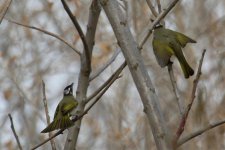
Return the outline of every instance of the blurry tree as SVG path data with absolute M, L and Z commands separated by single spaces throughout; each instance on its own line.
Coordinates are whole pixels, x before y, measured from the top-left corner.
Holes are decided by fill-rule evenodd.
M 85 149 L 156 149 L 164 146 L 173 141 L 182 119 L 177 106 L 176 98 L 167 68 L 161 68 L 157 63 L 152 48 L 152 36 L 145 36 L 158 21 L 165 22 L 166 27 L 186 34 L 196 40 L 197 44 L 187 46 L 184 51 L 187 60 L 195 69 L 195 75 L 187 80 L 184 78 L 177 60 L 172 58 L 174 62 L 173 67 L 174 78 L 176 82 L 176 92 L 179 100 L 183 101 L 186 109 L 192 97 L 192 89 L 202 55 L 202 50 L 207 49 L 203 62 L 201 74 L 195 94 L 195 100 L 189 114 L 184 127 L 184 131 L 177 143 L 180 149 L 225 149 L 224 136 L 224 125 L 208 131 L 213 125 L 217 126 L 224 123 L 225 113 L 225 96 L 224 92 L 225 84 L 225 39 L 225 30 L 223 30 L 225 23 L 225 1 L 221 0 L 181 0 L 168 0 L 164 1 L 156 0 L 119 0 L 115 1 L 95 0 L 69 0 L 65 1 L 39 0 L 13 0 L 10 5 L 10 0 L 0 0 L 0 54 L 0 121 L 0 149 L 19 149 L 18 145 L 11 128 L 11 122 L 7 114 L 11 114 L 15 131 L 23 149 L 30 149 L 47 139 L 49 135 L 39 133 L 46 125 L 46 110 L 43 103 L 42 80 L 46 86 L 45 90 L 48 107 L 49 115 L 52 120 L 56 105 L 62 97 L 64 87 L 72 82 L 77 86 L 75 95 L 80 103 L 78 109 L 74 111 L 80 115 L 98 98 L 99 94 L 104 94 L 101 98 L 80 121 L 76 121 L 76 125 L 54 138 L 54 140 L 39 147 L 39 149 L 54 149 L 54 144 L 57 149 Z M 145 104 L 149 102 L 150 106 L 155 99 L 159 113 L 149 114 Z M 145 83 L 141 82 L 141 74 L 152 82 L 152 86 L 141 90 Z M 126 58 L 129 67 L 122 66 L 123 72 L 114 74 Z M 65 7 L 67 3 L 73 15 L 69 17 Z M 159 130 L 165 132 L 167 139 L 162 136 L 156 134 Z M 133 59 L 140 64 L 137 68 L 131 64 Z M 76 18 L 80 29 L 74 26 L 73 18 Z M 157 131 L 151 126 L 157 124 Z M 199 131 L 197 138 L 191 138 Z M 156 118 L 151 120 L 151 115 L 155 115 Z M 109 90 L 105 88 L 113 83 Z M 142 48 L 140 53 L 137 53 L 138 48 Z M 153 88 L 156 92 L 150 93 Z M 158 119 L 158 124 L 153 122 Z M 161 17 L 164 12 L 165 16 Z

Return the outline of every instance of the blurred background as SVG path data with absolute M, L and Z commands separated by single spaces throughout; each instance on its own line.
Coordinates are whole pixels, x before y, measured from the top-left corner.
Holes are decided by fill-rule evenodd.
M 49 135 L 39 133 L 46 125 L 46 120 L 43 102 L 42 79 L 46 85 L 46 93 L 50 116 L 52 120 L 56 106 L 61 99 L 64 87 L 74 81 L 74 96 L 76 90 L 80 66 L 79 56 L 69 47 L 60 41 L 50 36 L 34 30 L 13 24 L 4 19 L 0 26 L 0 143 L 0 149 L 12 150 L 19 149 L 11 129 L 8 114 L 12 115 L 15 127 L 23 148 L 28 149 L 44 140 Z M 225 86 L 225 10 L 225 0 L 181 0 L 165 18 L 166 27 L 183 33 L 196 40 L 198 44 L 189 44 L 184 51 L 187 60 L 196 72 L 203 49 L 208 49 L 203 63 L 202 74 L 198 87 L 194 104 L 187 122 L 183 136 L 187 135 L 209 124 L 225 118 L 225 96 L 224 92 Z M 149 124 L 143 110 L 143 106 L 128 69 L 126 68 L 121 79 L 117 80 L 102 98 L 83 119 L 76 149 L 83 150 L 91 149 L 124 150 L 156 149 Z M 62 6 L 61 1 L 45 0 L 14 0 L 11 5 L 5 17 L 11 20 L 43 29 L 54 33 L 65 39 L 80 51 L 84 48 L 76 30 Z M 172 132 L 176 131 L 179 119 L 179 113 L 168 72 L 166 68 L 159 68 L 152 50 L 152 35 L 146 43 L 142 52 L 145 64 L 156 90 L 165 119 Z M 93 74 L 120 50 L 111 27 L 105 14 L 102 10 L 97 29 L 92 61 Z M 145 0 L 127 0 L 124 6 L 124 1 L 120 1 L 121 7 L 127 9 L 127 18 L 134 37 L 139 41 L 143 38 L 143 30 L 154 17 L 151 12 Z M 180 150 L 193 149 L 216 150 L 225 149 L 225 124 L 203 134 L 181 146 Z M 176 59 L 172 58 L 174 62 L 173 68 L 178 87 L 178 95 L 187 105 L 190 99 L 194 76 L 186 80 L 183 75 Z M 77 18 L 85 33 L 91 0 L 67 0 L 68 4 Z M 124 60 L 122 53 L 121 52 L 107 69 L 91 82 L 88 91 L 88 95 L 95 91 L 114 71 Z M 66 140 L 67 130 L 65 133 L 55 138 L 57 149 L 62 149 Z M 161 2 L 163 10 L 173 0 L 165 0 Z M 50 142 L 38 149 L 50 149 Z M 156 8 L 156 0 L 151 0 Z

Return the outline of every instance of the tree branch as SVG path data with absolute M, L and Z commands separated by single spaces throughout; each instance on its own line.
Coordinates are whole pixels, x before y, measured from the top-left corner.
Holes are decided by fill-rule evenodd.
M 78 82 L 78 85 L 76 93 L 76 98 L 79 102 L 79 104 L 77 108 L 71 113 L 74 115 L 79 116 L 83 112 L 85 107 L 85 103 L 87 92 L 87 91 L 89 84 L 89 77 L 91 72 L 91 68 L 86 67 L 91 64 L 86 64 L 88 63 L 92 63 L 86 61 L 87 57 L 86 59 L 85 49 L 84 51 L 81 58 L 81 64 Z M 89 50 L 90 57 L 91 59 L 93 47 L 95 42 L 95 34 L 99 17 L 101 10 L 100 4 L 99 4 L 98 0 L 93 0 L 91 5 L 89 9 L 89 14 L 88 23 L 87 27 L 86 40 Z M 74 127 L 69 129 L 69 133 L 68 133 L 66 142 L 64 148 L 64 150 L 74 150 L 76 146 L 77 141 L 80 129 L 81 122 L 82 118 L 81 120 L 77 121 Z
M 184 110 L 184 105 L 183 101 L 180 100 L 182 99 L 179 99 L 177 91 L 178 88 L 177 87 L 176 81 L 174 75 L 174 73 L 172 67 L 172 62 L 168 64 L 168 70 L 171 82 L 173 88 L 173 92 L 175 96 L 176 101 L 178 105 L 179 110 L 181 117 L 182 117 Z
M 45 88 L 45 84 L 43 80 L 42 81 L 42 86 L 43 98 L 43 102 L 45 110 L 46 118 L 48 126 L 50 123 L 50 118 L 48 108 L 46 95 Z M 52 149 L 52 150 L 56 150 L 56 148 L 54 140 L 50 140 L 51 145 Z M 49 137 L 53 136 L 52 135 L 52 132 L 49 132 Z
M 84 48 L 85 55 L 86 59 L 86 64 L 87 70 L 90 70 L 91 68 L 91 61 L 90 52 L 85 36 L 76 18 L 76 16 L 74 16 L 68 6 L 64 0 L 61 0 L 62 3 L 65 10 L 69 16 L 74 25 L 78 32 L 82 41 Z
M 97 93 L 100 93 L 112 80 L 116 81 L 114 80 L 115 76 L 118 76 L 116 75 L 121 73 L 119 72 L 123 72 L 122 71 L 126 66 L 126 62 L 124 62 L 113 74 L 109 77 L 107 81 L 102 84 L 94 93 L 93 91 L 93 95 L 92 93 L 86 100 L 86 104 L 87 103 L 97 95 L 99 94 Z
M 158 14 L 155 9 L 151 1 L 152 0 L 146 0 L 147 3 L 153 15 L 156 17 L 158 16 Z
M 192 133 L 189 135 L 185 137 L 180 140 L 179 140 L 177 145 L 178 147 L 194 138 L 204 133 L 209 130 L 224 124 L 225 122 L 225 120 L 221 120 L 223 121 L 219 121 L 212 124 L 210 124 L 207 126 L 201 129 L 200 129 L 197 131 L 193 133 Z
M 89 80 L 90 82 L 100 75 L 108 66 L 112 64 L 113 60 L 114 62 L 116 58 L 119 54 L 120 52 L 121 51 L 117 49 L 114 53 L 112 57 L 102 66 L 94 73 L 90 75 L 90 79 Z
M 18 25 L 21 26 L 32 29 L 39 31 L 47 35 L 49 35 L 59 40 L 68 46 L 73 50 L 75 51 L 73 52 L 76 52 L 79 56 L 81 55 L 80 51 L 75 48 L 64 39 L 57 35 L 51 32 L 47 31 L 43 29 L 41 29 L 37 27 L 32 26 L 24 24 L 11 20 L 7 18 L 5 18 L 6 20 L 10 22 Z
M 22 147 L 20 143 L 19 138 L 15 130 L 12 117 L 11 114 L 8 114 L 11 124 L 11 128 L 16 139 L 16 141 L 20 150 L 22 150 Z
M 170 149 L 170 145 L 168 133 L 161 109 L 160 111 L 159 101 L 152 83 L 142 59 L 138 49 L 138 47 L 133 37 L 121 10 L 117 1 L 111 1 L 99 0 L 108 18 L 113 30 L 118 42 L 119 46 L 120 46 L 124 56 L 127 63 L 133 79 L 138 91 L 142 101 L 146 115 L 151 126 L 156 145 L 157 149 L 164 150 Z
M 161 5 L 160 0 L 157 0 L 158 12 L 161 13 Z
M 201 74 L 201 70 L 203 62 L 204 57 L 206 50 L 204 49 L 202 53 L 202 57 L 201 57 L 198 69 L 196 76 L 196 77 L 193 82 L 193 86 L 191 95 L 190 102 L 187 107 L 186 110 L 183 115 L 180 121 L 178 129 L 177 128 L 176 134 L 173 140 L 173 146 L 176 147 L 177 147 L 177 142 L 182 134 L 184 130 L 184 126 L 185 127 L 188 116 L 193 103 L 195 99 L 195 95 L 197 87 Z
M 3 19 L 6 14 L 6 12 L 7 12 L 9 7 L 11 4 L 12 0 L 5 0 L 5 2 L 3 4 L 0 8 L 0 25 Z

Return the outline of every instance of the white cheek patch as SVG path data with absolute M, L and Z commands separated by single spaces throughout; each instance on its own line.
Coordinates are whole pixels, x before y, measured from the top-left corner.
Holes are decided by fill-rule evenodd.
M 70 120 L 74 120 L 78 117 L 75 115 L 70 115 L 69 119 L 70 117 Z

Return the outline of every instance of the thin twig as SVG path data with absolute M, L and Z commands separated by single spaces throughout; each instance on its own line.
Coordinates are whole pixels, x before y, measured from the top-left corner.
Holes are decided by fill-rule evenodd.
M 48 108 L 46 95 L 45 88 L 45 84 L 43 80 L 42 81 L 42 88 L 43 96 L 43 100 L 45 111 L 47 123 L 49 126 L 50 122 L 50 118 Z M 50 140 L 51 146 L 52 146 L 52 150 L 56 150 L 56 148 L 54 140 Z M 53 136 L 52 135 L 52 132 L 49 132 L 49 137 Z
M 15 130 L 12 117 L 11 114 L 8 114 L 11 124 L 11 128 L 16 139 L 19 149 L 22 150 L 22 147 L 20 143 L 19 138 Z
M 93 91 L 93 95 L 92 93 L 86 100 L 85 103 L 87 103 L 97 95 L 115 78 L 115 76 L 121 72 L 122 72 L 122 71 L 126 66 L 126 62 L 124 62 L 113 74 L 109 77 L 107 81 L 102 84 L 94 93 Z
M 83 44 L 84 48 L 84 49 L 86 60 L 87 69 L 89 69 L 90 71 L 91 65 L 91 61 L 89 48 L 87 43 L 86 38 L 76 18 L 77 17 L 73 15 L 70 9 L 64 0 L 61 0 L 62 3 L 65 10 L 69 16 L 74 25 L 78 32 Z
M 193 86 L 191 95 L 190 102 L 187 107 L 185 112 L 180 121 L 179 126 L 176 132 L 175 138 L 173 140 L 173 146 L 175 147 L 177 146 L 177 142 L 182 134 L 184 130 L 185 125 L 189 114 L 190 110 L 195 99 L 195 95 L 197 87 L 201 74 L 201 70 L 206 50 L 204 49 L 202 53 L 202 57 L 201 57 L 198 69 L 196 76 L 196 77 L 193 82 Z
M 151 1 L 152 0 L 146 0 L 147 3 L 153 15 L 156 17 L 158 16 L 158 14 L 155 9 Z
M 160 0 L 157 0 L 158 12 L 161 13 L 161 4 Z
M 4 4 L 1 6 L 0 11 L 0 25 L 8 9 L 11 4 L 12 0 L 5 0 Z
M 101 74 L 108 66 L 112 64 L 113 60 L 114 62 L 117 56 L 118 56 L 121 51 L 118 49 L 117 49 L 111 58 L 102 66 L 94 73 L 90 75 L 89 82 L 91 81 Z
M 108 89 L 114 82 L 115 80 L 119 78 L 119 75 L 123 69 L 124 68 L 120 68 L 116 73 L 114 77 L 105 88 L 96 98 L 88 108 L 84 110 L 84 112 L 79 116 L 74 118 L 73 121 L 74 123 L 80 119 L 85 115 L 88 113 L 88 112 L 100 99 Z M 61 129 L 52 136 L 42 142 L 31 149 L 32 150 L 34 150 L 39 147 L 46 143 L 60 134 L 63 134 L 63 131 L 66 129 Z
M 82 118 L 85 114 L 87 114 L 90 109 L 98 102 L 103 95 L 114 82 L 115 81 L 121 77 L 119 75 L 120 73 L 123 69 L 121 67 L 121 69 L 117 71 L 113 78 L 109 83 L 101 92 L 92 103 L 89 107 L 88 105 L 88 107 L 78 119 Z
M 216 127 L 224 124 L 225 122 L 225 120 L 221 120 L 223 121 L 219 121 L 212 124 L 210 124 L 207 126 L 193 133 L 192 133 L 189 135 L 185 137 L 180 140 L 179 140 L 177 145 L 178 147 L 194 138 L 206 132 L 207 131 Z
M 80 56 L 82 54 L 79 52 L 80 51 L 75 48 L 64 39 L 57 35 L 51 32 L 47 31 L 43 29 L 41 29 L 37 27 L 32 26 L 24 24 L 11 20 L 7 18 L 5 18 L 6 20 L 10 22 L 24 27 L 36 30 L 48 35 L 49 35 L 59 40 L 68 46 L 75 52 Z
M 54 134 L 52 134 L 54 135 L 50 137 L 45 140 L 39 144 L 35 146 L 32 148 L 30 149 L 33 150 L 34 150 L 43 145 L 54 138 L 60 134 L 63 134 L 63 131 L 66 129 L 61 129 L 58 131 Z
M 177 87 L 176 81 L 174 75 L 174 73 L 172 67 L 172 62 L 168 64 L 168 70 L 171 82 L 173 88 L 173 92 L 175 96 L 175 98 L 177 102 L 179 110 L 181 117 L 182 117 L 184 109 L 184 106 L 183 108 L 184 104 L 182 100 L 181 102 L 181 99 L 179 99 L 177 91 L 178 88 Z
M 151 25 L 148 27 L 147 26 L 148 30 L 146 34 L 143 39 L 144 40 L 141 40 L 139 47 L 140 50 L 141 48 L 142 50 L 143 46 L 147 40 L 150 35 L 151 35 L 152 31 L 157 24 L 165 17 L 176 4 L 179 0 L 174 0 L 168 7 L 168 8 L 161 12 Z

